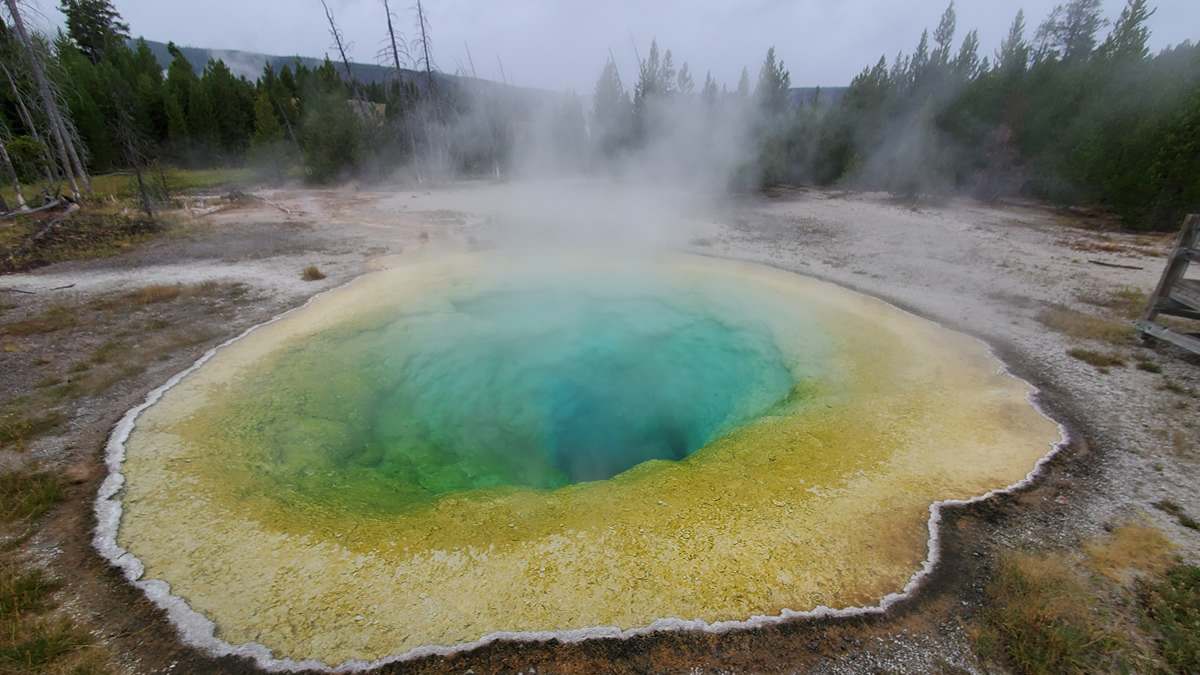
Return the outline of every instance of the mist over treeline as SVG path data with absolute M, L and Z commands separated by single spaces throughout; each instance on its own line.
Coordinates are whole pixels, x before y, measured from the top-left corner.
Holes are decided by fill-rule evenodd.
M 1147 0 L 1130 0 L 1112 22 L 1105 18 L 1100 0 L 1071 0 L 1034 27 L 1018 12 L 1000 48 L 984 54 L 974 29 L 960 35 L 952 2 L 936 26 L 920 35 L 912 52 L 883 57 L 855 78 L 839 101 L 794 101 L 788 70 L 771 49 L 732 86 L 701 74 L 654 42 L 638 54 L 638 72 L 619 73 L 614 59 L 603 65 L 589 102 L 573 93 L 536 92 L 475 79 L 460 63 L 457 78 L 437 73 L 429 26 L 422 14 L 402 20 L 382 3 L 379 20 L 388 20 L 378 61 L 395 71 L 389 82 L 355 81 L 334 16 L 325 10 L 340 57 L 310 68 L 299 61 L 276 70 L 268 64 L 255 81 L 236 76 L 220 59 L 193 65 L 172 44 L 170 64 L 164 69 L 144 42 L 132 42 L 112 0 L 61 0 L 68 31 L 22 39 L 15 23 L 17 0 L 4 0 L 8 11 L 0 31 L 0 145 L 11 181 L 58 193 L 74 175 L 136 168 L 139 175 L 163 164 L 188 167 L 251 166 L 273 185 L 292 179 L 324 184 L 348 179 L 425 181 L 477 176 L 508 177 L 591 175 L 687 184 L 718 191 L 752 190 L 780 184 L 814 184 L 893 192 L 908 199 L 963 192 L 985 200 L 1024 196 L 1066 204 L 1107 204 L 1133 229 L 1173 230 L 1184 213 L 1200 209 L 1200 46 L 1187 42 L 1150 55 Z M 45 94 L 36 68 L 45 70 Z

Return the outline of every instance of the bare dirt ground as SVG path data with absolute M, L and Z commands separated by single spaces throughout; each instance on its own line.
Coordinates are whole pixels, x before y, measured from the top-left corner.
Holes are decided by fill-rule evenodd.
M 744 197 L 714 213 L 691 214 L 671 243 L 696 253 L 754 261 L 824 279 L 873 296 L 986 341 L 1014 372 L 1042 389 L 1040 404 L 1071 432 L 1071 441 L 1031 489 L 948 513 L 942 562 L 926 587 L 883 617 L 794 622 L 771 628 L 722 634 L 666 633 L 626 640 L 600 640 L 571 645 L 495 643 L 470 652 L 388 666 L 384 672 L 996 672 L 976 656 L 970 636 L 987 598 L 985 591 L 998 555 L 1022 548 L 1075 548 L 1126 521 L 1148 522 L 1178 544 L 1185 562 L 1200 563 L 1200 533 L 1154 505 L 1168 499 L 1187 514 L 1199 514 L 1200 361 L 1173 347 L 1145 348 L 1127 328 L 1160 275 L 1172 237 L 1106 232 L 1104 218 L 1060 213 L 1038 205 L 983 206 L 966 200 L 916 206 L 897 203 L 885 196 L 797 190 L 773 198 Z M 94 640 L 105 664 L 115 672 L 258 672 L 249 662 L 209 657 L 179 643 L 165 616 L 92 551 L 92 501 L 104 474 L 103 447 L 112 425 L 151 390 L 223 340 L 372 269 L 372 260 L 384 255 L 415 256 L 505 243 L 495 224 L 510 204 L 506 185 L 461 184 L 447 187 L 374 191 L 279 191 L 266 196 L 291 212 L 266 204 L 246 205 L 194 218 L 185 216 L 162 237 L 118 257 L 56 265 L 0 278 L 0 383 L 7 412 L 45 421 L 46 435 L 5 444 L 0 451 L 0 463 L 13 468 L 35 463 L 69 477 L 68 499 L 50 512 L 19 554 L 63 579 L 58 606 Z M 317 265 L 327 278 L 302 282 L 301 271 Z M 1086 353 L 1116 359 L 1098 367 L 1078 357 Z

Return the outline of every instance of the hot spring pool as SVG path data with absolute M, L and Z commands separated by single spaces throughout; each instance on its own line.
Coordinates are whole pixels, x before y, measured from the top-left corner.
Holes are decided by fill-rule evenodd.
M 329 665 L 424 653 L 431 644 L 452 648 L 504 632 L 566 637 L 671 624 L 662 619 L 743 622 L 808 610 L 870 606 L 903 589 L 928 561 L 931 503 L 977 496 L 1021 481 L 1061 438 L 1058 427 L 1027 402 L 1030 386 L 1001 372 L 982 344 L 858 294 L 761 266 L 675 254 L 635 260 L 561 252 L 540 256 L 462 255 L 384 270 L 324 296 L 214 352 L 126 417 L 110 444 L 111 475 L 99 501 L 99 548 L 170 611 L 189 641 L 223 652 L 240 649 L 261 659 L 315 660 Z

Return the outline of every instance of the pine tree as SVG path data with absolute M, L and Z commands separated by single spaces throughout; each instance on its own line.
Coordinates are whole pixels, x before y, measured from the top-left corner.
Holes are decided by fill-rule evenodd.
M 167 135 L 172 154 L 179 158 L 189 155 L 199 140 L 198 129 L 192 129 L 189 110 L 193 96 L 193 91 L 199 88 L 199 80 L 191 65 L 172 41 L 168 46 L 168 52 L 174 58 L 168 66 L 163 89 L 163 98 L 166 121 Z
M 705 81 L 701 93 L 701 100 L 704 105 L 710 109 L 715 107 L 719 99 L 719 92 L 717 85 L 710 72 L 706 72 Z
M 267 145 L 283 139 L 283 129 L 276 116 L 268 94 L 264 91 L 260 91 L 255 100 L 254 108 L 255 116 L 254 132 L 251 138 L 251 147 Z
M 250 141 L 250 146 L 247 156 L 248 161 L 260 167 L 270 183 L 277 184 L 282 182 L 285 169 L 290 162 L 291 146 L 285 138 L 283 127 L 276 116 L 275 107 L 264 87 L 255 98 L 254 109 L 255 114 L 254 131 Z
M 907 79 L 910 84 L 914 84 L 923 81 L 930 65 L 929 42 L 928 29 L 922 32 L 918 46 L 910 58 Z
M 105 48 L 110 35 L 126 40 L 130 38 L 128 24 L 121 22 L 119 14 L 109 0 L 61 0 L 59 9 L 65 15 L 68 34 L 77 47 L 84 53 L 93 64 L 99 63 L 103 57 Z
M 790 76 L 782 61 L 776 62 L 774 45 L 768 49 L 762 68 L 761 67 L 755 95 L 760 110 L 766 119 L 778 119 L 786 113 L 789 107 Z
M 622 85 L 615 63 L 610 59 L 606 64 L 596 84 L 593 99 L 592 124 L 592 138 L 594 144 L 603 155 L 611 156 L 628 143 L 631 131 L 632 114 L 630 100 Z
M 750 96 L 750 80 L 747 68 L 744 67 L 740 77 L 739 82 L 735 91 L 735 96 L 739 99 L 748 100 Z
M 1002 41 L 1000 48 L 996 54 L 997 67 L 1006 73 L 1023 73 L 1028 66 L 1030 51 L 1029 46 L 1024 37 L 1025 26 L 1023 9 L 1018 11 L 1007 35 Z
M 309 179 L 321 183 L 327 183 L 348 177 L 357 167 L 363 151 L 363 135 L 358 115 L 340 90 L 316 95 L 308 105 L 304 136 L 305 168 Z
M 254 98 L 252 86 L 244 78 L 236 78 L 223 61 L 210 59 L 200 79 L 200 88 L 204 93 L 204 105 L 209 106 L 209 110 L 199 112 L 212 115 L 211 132 L 219 143 L 221 151 L 225 158 L 230 159 L 242 156 L 248 145 L 254 118 Z M 197 129 L 204 129 L 204 125 L 198 125 Z
M 191 159 L 204 165 L 212 164 L 216 158 L 218 128 L 213 104 L 205 88 L 198 84 L 190 88 L 187 103 L 187 117 L 186 121 L 188 133 L 187 139 L 191 152 Z
M 1149 35 L 1149 30 L 1144 23 L 1158 10 L 1147 10 L 1147 0 L 1128 0 L 1109 35 L 1100 48 L 1100 53 L 1110 60 L 1142 60 L 1148 56 L 1149 50 L 1146 45 Z
M 1068 63 L 1088 60 L 1096 45 L 1096 33 L 1109 22 L 1101 16 L 1101 0 L 1073 0 L 1066 5 L 1057 5 L 1038 30 L 1035 39 L 1040 43 L 1039 55 L 1042 59 L 1056 57 Z
M 639 79 L 635 86 L 633 102 L 633 120 L 635 136 L 640 140 L 645 140 L 652 132 L 655 125 L 658 121 L 659 110 L 662 101 L 671 96 L 675 91 L 677 73 L 674 69 L 671 50 L 667 50 L 660 61 L 658 43 L 652 40 L 649 54 L 639 65 Z
M 980 62 L 978 53 L 979 45 L 977 29 L 969 31 L 963 41 L 958 54 L 952 64 L 953 70 L 960 80 L 970 80 L 977 76 L 980 71 Z
M 956 14 L 952 0 L 944 12 L 937 28 L 934 33 L 934 41 L 936 45 L 931 56 L 931 62 L 934 66 L 943 68 L 950 64 L 950 52 L 956 29 Z
M 678 71 L 677 82 L 677 89 L 679 93 L 686 97 L 690 97 L 694 91 L 694 82 L 689 70 L 688 64 L 684 62 Z
M 773 46 L 768 49 L 760 71 L 754 97 L 759 117 L 755 129 L 759 146 L 757 160 L 757 179 L 760 186 L 774 185 L 783 181 L 787 175 L 792 126 L 788 114 L 790 106 L 790 75 L 782 62 L 776 62 L 775 50 Z M 750 175 L 741 175 L 738 181 L 745 184 L 750 180 Z

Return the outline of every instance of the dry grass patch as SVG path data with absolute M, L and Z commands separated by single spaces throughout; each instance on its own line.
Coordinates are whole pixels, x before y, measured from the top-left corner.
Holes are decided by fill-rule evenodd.
M 144 373 L 147 369 L 147 365 L 140 363 L 130 363 L 92 370 L 84 377 L 77 381 L 72 381 L 73 389 L 66 394 L 72 397 L 86 396 L 95 397 L 101 396 L 108 392 L 114 385 Z
M 46 673 L 78 675 L 109 672 L 95 653 L 87 653 L 92 644 L 89 636 L 72 626 L 68 619 L 55 615 L 56 604 L 54 594 L 63 584 L 40 567 L 28 567 L 12 552 L 36 530 L 38 518 L 64 498 L 61 479 L 48 472 L 31 473 L 17 471 L 0 474 L 0 523 L 20 523 L 25 533 L 7 539 L 0 553 L 0 673 Z
M 1129 523 L 1119 527 L 1109 536 L 1087 542 L 1083 549 L 1086 556 L 1085 565 L 1094 573 L 1113 583 L 1128 585 L 1138 576 L 1146 574 L 1161 575 L 1173 566 L 1176 546 L 1158 529 L 1142 523 Z
M 13 227 L 0 230 L 0 268 L 9 271 L 23 271 L 63 261 L 102 258 L 129 251 L 159 235 L 164 229 L 158 224 L 139 216 L 129 217 L 115 213 L 107 213 L 102 207 L 89 207 L 71 216 L 32 245 L 20 250 L 42 226 L 33 219 L 18 219 Z M 8 260 L 9 254 L 16 254 L 12 260 Z
M 179 297 L 182 291 L 181 285 L 169 285 L 153 284 L 131 294 L 133 300 L 143 305 L 170 301 Z
M 20 450 L 24 450 L 25 442 L 43 435 L 63 423 L 66 419 L 62 412 L 52 411 L 33 416 L 28 416 L 17 410 L 0 417 L 0 448 L 10 443 L 15 443 Z
M 47 472 L 6 471 L 0 474 L 0 523 L 8 523 L 23 519 L 36 519 L 65 497 L 63 480 L 55 474 Z
M 1165 379 L 1161 389 L 1174 393 L 1190 397 L 1196 397 L 1197 395 L 1195 389 L 1178 383 L 1169 379 Z
M 92 310 L 118 310 L 129 311 L 159 303 L 165 303 L 181 298 L 203 298 L 217 295 L 224 289 L 220 282 L 209 280 L 192 286 L 157 284 L 153 284 L 136 290 L 110 295 L 93 300 L 88 305 Z M 230 289 L 241 284 L 230 284 Z
M 1180 506 L 1171 500 L 1162 500 L 1154 504 L 1155 507 L 1175 517 L 1181 526 L 1196 530 L 1200 530 L 1200 523 L 1186 514 Z
M 1074 358 L 1085 362 L 1097 368 L 1102 372 L 1107 372 L 1107 369 L 1114 366 L 1119 367 L 1124 366 L 1124 362 L 1122 358 L 1109 354 L 1104 354 L 1089 350 L 1077 348 L 1068 350 L 1068 354 Z
M 1152 373 L 1162 373 L 1162 367 L 1156 363 L 1148 359 L 1140 359 L 1136 367 L 1140 370 Z
M 1165 662 L 1164 672 L 1195 673 L 1200 672 L 1200 590 L 1200 567 L 1180 565 L 1165 574 L 1157 583 L 1145 583 L 1138 591 L 1139 600 L 1157 634 L 1156 645 Z
M 1129 646 L 1127 639 L 1115 626 L 1107 613 L 1097 607 L 1093 590 L 1065 554 L 1012 553 L 1001 559 L 987 592 L 991 605 L 984 613 L 985 627 L 976 634 L 976 648 L 984 659 L 1001 657 L 1019 673 L 1091 673 L 1119 670 Z
M 1079 311 L 1063 308 L 1052 308 L 1039 313 L 1036 318 L 1041 323 L 1051 329 L 1074 338 L 1101 341 L 1119 344 L 1127 342 L 1136 332 L 1133 326 L 1125 323 L 1096 317 Z
M 36 317 L 4 326 L 0 331 L 0 335 L 19 337 L 44 334 L 64 329 L 76 324 L 78 320 L 75 308 L 65 305 L 53 305 Z
M 94 350 L 89 359 L 90 364 L 98 365 L 110 362 L 115 359 L 128 353 L 130 349 L 129 344 L 114 340 L 109 340 L 102 344 Z M 88 368 L 81 368 L 79 372 L 86 371 Z
M 1097 306 L 1111 309 L 1130 320 L 1139 318 L 1144 315 L 1148 299 L 1147 293 L 1139 288 L 1131 287 L 1124 287 L 1104 294 L 1088 295 L 1082 295 L 1079 299 L 1084 302 Z
M 204 296 L 213 294 L 220 290 L 221 284 L 214 280 L 207 280 L 189 288 L 187 294 L 194 297 L 199 296 Z
M 983 625 L 972 632 L 976 649 L 982 659 L 1001 662 L 1017 673 L 1068 673 L 1197 672 L 1191 669 L 1178 670 L 1171 667 L 1173 657 L 1165 649 L 1160 621 L 1146 621 L 1147 611 L 1153 616 L 1152 605 L 1135 601 L 1139 589 L 1157 589 L 1180 568 L 1173 552 L 1177 549 L 1159 530 L 1140 522 L 1119 526 L 1110 534 L 1085 542 L 1081 552 L 1012 552 L 1001 557 L 987 590 L 989 602 L 983 613 Z M 1196 634 L 1196 623 L 1189 630 Z

